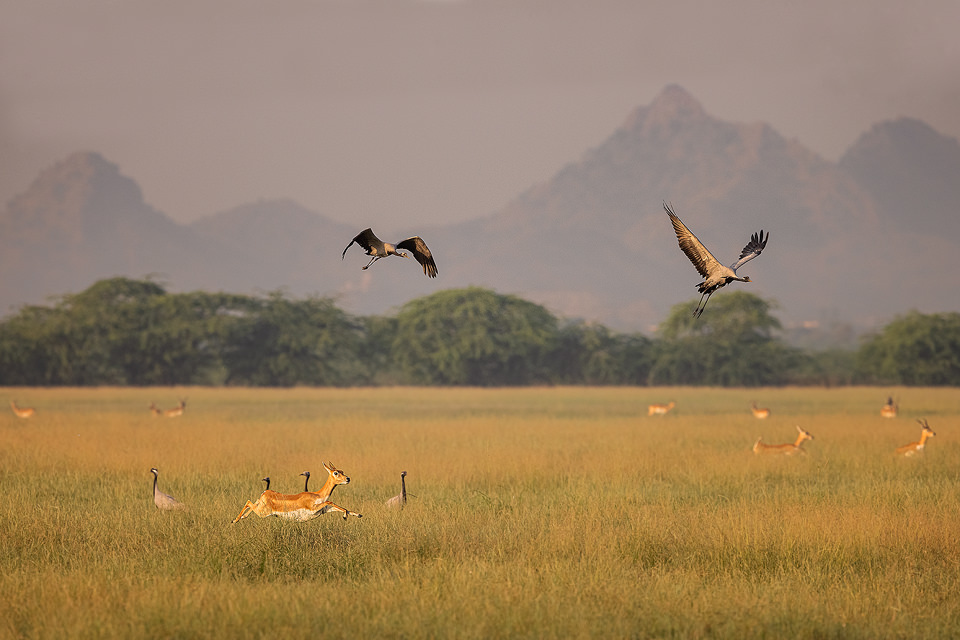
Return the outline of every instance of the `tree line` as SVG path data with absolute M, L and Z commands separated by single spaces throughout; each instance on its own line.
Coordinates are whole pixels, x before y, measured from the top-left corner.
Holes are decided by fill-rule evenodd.
M 599 324 L 561 319 L 533 302 L 478 287 L 446 290 L 410 301 L 391 316 L 352 316 L 326 297 L 294 299 L 278 291 L 261 296 L 201 292 L 169 293 L 154 281 L 117 278 L 99 281 L 81 293 L 61 297 L 48 306 L 31 305 L 0 321 L 0 385 L 231 385 L 254 386 L 456 385 L 487 386 L 570 384 L 575 385 L 696 385 L 743 386 L 879 384 L 918 385 L 960 385 L 960 313 L 908 313 L 864 340 L 858 350 L 805 351 L 784 343 L 771 303 L 744 291 L 731 292 L 717 298 L 708 314 L 694 320 L 689 302 L 675 305 L 653 339 L 639 333 L 619 333 Z

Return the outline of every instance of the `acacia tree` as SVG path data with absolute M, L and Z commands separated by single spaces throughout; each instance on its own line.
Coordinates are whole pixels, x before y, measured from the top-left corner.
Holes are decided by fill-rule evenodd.
M 662 339 L 657 345 L 650 377 L 651 384 L 683 384 L 733 386 L 753 386 L 782 384 L 787 381 L 791 370 L 799 364 L 800 354 L 777 339 L 774 334 L 780 329 L 780 321 L 769 313 L 773 304 L 749 293 L 735 290 L 717 298 L 709 311 L 697 319 L 692 316 L 693 303 L 687 302 L 675 305 L 666 321 L 658 328 Z
M 498 294 L 485 288 L 471 287 L 443 291 L 408 302 L 397 315 L 396 332 L 391 351 L 393 360 L 411 383 L 451 385 L 518 385 L 546 382 L 549 378 L 544 359 L 554 346 L 557 333 L 557 319 L 543 307 L 514 296 Z
M 914 311 L 896 319 L 884 327 L 882 331 L 865 342 L 857 354 L 857 366 L 860 376 L 868 382 L 891 384 L 916 385 L 960 385 L 960 313 L 923 314 Z

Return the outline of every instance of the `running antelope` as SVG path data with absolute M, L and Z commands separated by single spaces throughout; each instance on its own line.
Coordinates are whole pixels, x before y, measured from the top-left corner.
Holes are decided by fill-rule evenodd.
M 928 425 L 926 419 L 917 421 L 922 427 L 920 440 L 897 448 L 895 453 L 908 457 L 913 456 L 918 453 L 922 453 L 927 439 L 936 435 Z
M 648 406 L 648 416 L 659 415 L 664 415 L 674 408 L 675 402 L 671 401 L 670 403 L 666 404 L 652 404 Z
M 27 407 L 21 408 L 16 405 L 15 401 L 11 400 L 10 404 L 13 411 L 16 416 L 22 418 L 29 418 L 35 415 L 35 409 L 31 407 Z
M 148 407 L 149 411 L 150 410 L 153 417 L 159 417 L 163 415 L 163 411 L 158 407 L 152 401 Z
M 186 403 L 185 399 L 181 399 L 177 407 L 163 411 L 163 415 L 168 418 L 177 417 L 183 415 L 185 409 Z
M 887 418 L 893 418 L 897 417 L 898 413 L 898 404 L 893 401 L 895 400 L 891 397 L 888 397 L 886 404 L 882 407 L 881 412 L 881 416 Z
M 762 438 L 758 438 L 753 448 L 755 454 L 767 453 L 789 455 L 806 452 L 800 447 L 804 440 L 811 440 L 815 438 L 797 424 L 798 437 L 795 443 L 791 444 L 767 445 L 762 443 Z
M 343 514 L 344 521 L 350 515 L 360 518 L 362 514 L 350 511 L 329 501 L 331 495 L 336 486 L 350 483 L 350 479 L 343 471 L 336 468 L 332 463 L 327 462 L 322 464 L 329 474 L 324 486 L 318 492 L 304 492 L 292 495 L 282 494 L 266 489 L 255 502 L 248 501 L 233 523 L 237 523 L 251 513 L 255 513 L 260 517 L 276 516 L 282 519 L 303 522 L 331 511 L 337 511 Z
M 758 408 L 755 402 L 752 405 L 752 412 L 755 417 L 759 419 L 764 419 L 770 416 L 770 408 Z

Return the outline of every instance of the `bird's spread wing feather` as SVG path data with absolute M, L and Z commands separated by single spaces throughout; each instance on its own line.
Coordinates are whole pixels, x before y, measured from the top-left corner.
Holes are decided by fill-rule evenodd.
M 409 250 L 415 258 L 422 266 L 425 274 L 432 278 L 436 277 L 438 272 L 435 262 L 429 249 L 424 241 L 418 236 L 414 236 L 397 243 L 396 248 Z
M 684 224 L 669 206 L 664 202 L 664 208 L 670 219 L 676 233 L 681 250 L 686 254 L 702 277 L 707 278 L 720 264 L 712 254 Z
M 751 236 L 751 239 L 743 249 L 738 260 L 729 266 L 735 271 L 745 263 L 759 256 L 765 247 L 770 234 L 768 232 L 764 238 L 764 233 L 762 229 L 759 234 L 755 233 Z
M 364 249 L 368 253 L 372 245 L 373 244 L 383 244 L 374 233 L 371 228 L 367 228 L 359 233 L 347 246 L 342 253 L 342 259 L 344 258 L 347 250 L 355 243 Z

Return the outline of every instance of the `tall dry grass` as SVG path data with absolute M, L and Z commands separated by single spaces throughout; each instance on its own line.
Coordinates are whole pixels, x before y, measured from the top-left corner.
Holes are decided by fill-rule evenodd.
M 35 418 L 0 417 L 0 602 L 0 635 L 11 637 L 308 637 L 814 637 L 825 638 L 952 637 L 960 633 L 960 452 L 958 441 L 960 390 L 899 388 L 901 418 L 878 417 L 887 389 L 428 389 L 272 390 L 190 389 L 0 389 L 0 393 L 37 408 Z M 346 522 L 331 514 L 300 525 L 252 516 L 231 526 L 245 501 L 260 494 L 266 474 L 279 491 L 298 492 L 306 469 L 320 487 L 324 459 L 335 462 L 353 479 L 333 494 L 334 501 L 366 516 Z M 759 458 L 750 449 L 758 435 L 769 443 L 794 441 L 797 423 L 816 436 L 795 459 Z M 897 460 L 892 449 L 920 437 L 916 417 L 926 417 L 937 434 L 920 460 Z M 152 466 L 160 468 L 160 488 L 191 506 L 187 513 L 160 513 L 151 502 Z M 398 492 L 401 469 L 414 497 L 403 512 L 385 510 L 382 502 Z M 146 405 L 172 406 L 186 395 L 186 415 L 176 419 L 152 418 Z M 678 407 L 665 417 L 646 417 L 646 404 L 674 400 Z M 752 399 L 774 411 L 766 421 L 752 418 Z

